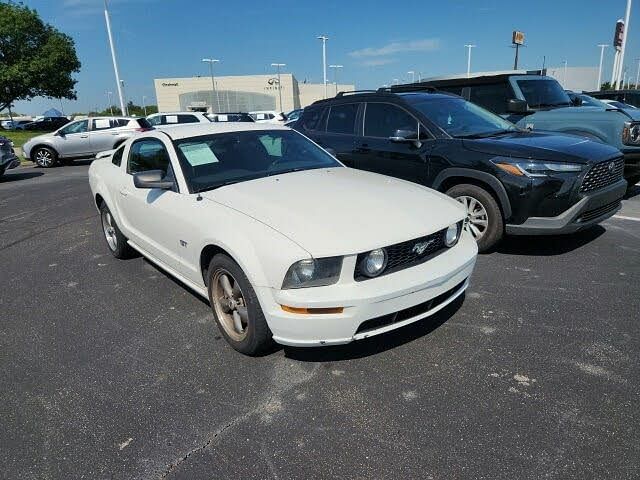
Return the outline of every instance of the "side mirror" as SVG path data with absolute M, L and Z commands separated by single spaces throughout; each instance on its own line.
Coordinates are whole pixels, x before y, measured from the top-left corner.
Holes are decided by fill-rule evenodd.
M 507 102 L 507 113 L 529 113 L 529 108 L 527 102 L 523 100 L 517 99 L 509 99 Z
M 580 97 L 576 96 L 572 98 L 571 99 L 571 105 L 574 106 L 580 106 L 583 104 L 583 100 Z
M 145 189 L 154 189 L 171 190 L 175 183 L 171 180 L 167 180 L 165 174 L 162 170 L 148 170 L 150 171 L 138 172 L 133 175 L 134 185 L 136 188 Z
M 54 131 L 54 136 L 64 137 L 64 133 L 61 131 L 56 131 L 55 133 Z
M 389 137 L 389 141 L 393 143 L 397 143 L 410 144 L 419 149 L 422 145 L 418 137 L 418 133 L 416 131 L 408 130 L 400 130 L 396 130 L 393 136 Z

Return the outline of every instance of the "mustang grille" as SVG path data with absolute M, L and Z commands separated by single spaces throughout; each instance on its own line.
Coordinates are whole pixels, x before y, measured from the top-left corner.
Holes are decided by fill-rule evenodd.
M 592 167 L 585 176 L 580 189 L 581 192 L 590 192 L 610 185 L 620 180 L 623 176 L 624 164 L 624 159 L 622 157 L 599 163 Z
M 444 244 L 444 239 L 446 228 L 430 235 L 385 247 L 388 260 L 385 269 L 375 278 L 417 265 L 425 262 L 446 248 Z M 355 281 L 361 281 L 371 279 L 364 272 L 362 268 L 362 263 L 369 252 L 365 252 L 358 255 L 354 275 Z M 418 244 L 422 248 L 417 248 Z

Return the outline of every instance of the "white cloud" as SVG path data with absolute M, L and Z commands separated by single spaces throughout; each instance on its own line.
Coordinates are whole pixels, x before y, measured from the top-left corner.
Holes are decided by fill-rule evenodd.
M 381 66 L 393 63 L 397 60 L 390 58 L 376 58 L 372 59 L 364 60 L 359 65 L 373 67 L 377 66 Z
M 404 42 L 393 42 L 378 48 L 369 47 L 353 51 L 349 53 L 350 56 L 356 58 L 379 57 L 391 55 L 399 53 L 433 51 L 439 49 L 440 41 L 436 38 L 432 39 L 423 39 Z

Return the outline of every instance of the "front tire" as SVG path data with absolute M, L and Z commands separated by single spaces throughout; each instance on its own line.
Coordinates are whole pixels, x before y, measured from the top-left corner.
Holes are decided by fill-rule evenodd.
M 216 254 L 211 261 L 207 273 L 209 299 L 218 328 L 229 344 L 236 350 L 244 354 L 253 356 L 263 354 L 273 346 L 272 333 L 269 328 L 254 290 L 246 276 L 238 264 L 225 254 Z
M 449 189 L 446 194 L 454 198 L 464 205 L 467 210 L 467 218 L 465 219 L 464 228 L 469 231 L 477 242 L 479 252 L 486 252 L 498 243 L 502 238 L 504 234 L 504 222 L 501 210 L 498 204 L 492 195 L 484 189 L 478 186 L 470 184 L 460 184 Z
M 135 252 L 129 245 L 126 237 L 122 234 L 109 209 L 104 202 L 100 207 L 101 224 L 108 248 L 115 258 L 122 259 L 132 258 L 135 254 Z
M 54 166 L 58 161 L 58 156 L 56 152 L 52 149 L 48 147 L 37 147 L 32 154 L 32 161 L 37 165 L 42 168 L 50 168 Z

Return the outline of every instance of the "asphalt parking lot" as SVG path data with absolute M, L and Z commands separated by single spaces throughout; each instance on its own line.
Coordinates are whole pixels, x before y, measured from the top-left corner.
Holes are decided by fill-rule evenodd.
M 15 479 L 143 479 L 300 478 L 553 479 L 638 478 L 640 470 L 640 345 L 637 326 L 640 318 L 640 186 L 625 202 L 619 214 L 599 227 L 572 237 L 507 239 L 494 253 L 481 256 L 465 299 L 433 318 L 399 331 L 345 347 L 307 350 L 284 348 L 262 358 L 248 358 L 233 351 L 219 335 L 207 304 L 142 258 L 119 262 L 108 253 L 90 197 L 86 164 L 43 170 L 22 166 L 0 178 L 0 432 L 0 477 Z

